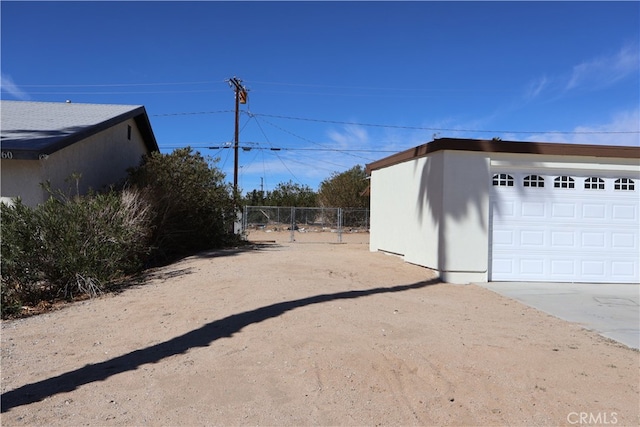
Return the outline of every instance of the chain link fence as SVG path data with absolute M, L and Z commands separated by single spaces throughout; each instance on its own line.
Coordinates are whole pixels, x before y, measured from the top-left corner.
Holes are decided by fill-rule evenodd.
M 257 206 L 245 206 L 242 219 L 242 233 L 248 236 L 257 232 L 278 233 L 288 232 L 290 242 L 297 242 L 296 236 L 304 235 L 304 241 L 335 241 L 342 243 L 344 234 L 357 233 L 369 233 L 369 209 L 355 208 L 291 207 Z

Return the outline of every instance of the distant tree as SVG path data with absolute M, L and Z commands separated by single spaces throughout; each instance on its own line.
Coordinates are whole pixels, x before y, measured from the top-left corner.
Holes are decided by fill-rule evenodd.
M 242 206 L 262 206 L 266 205 L 266 201 L 265 192 L 261 191 L 255 189 L 250 192 L 245 193 L 247 194 L 242 198 Z
M 270 206 L 282 206 L 305 207 L 313 207 L 317 206 L 317 193 L 308 186 L 306 185 L 296 184 L 291 181 L 278 184 L 274 190 L 267 193 L 266 200 L 266 204 Z
M 331 177 L 321 182 L 318 195 L 319 200 L 321 205 L 328 207 L 351 208 L 369 208 L 369 196 L 365 194 L 369 184 L 364 168 L 358 165 L 342 173 L 333 173 Z

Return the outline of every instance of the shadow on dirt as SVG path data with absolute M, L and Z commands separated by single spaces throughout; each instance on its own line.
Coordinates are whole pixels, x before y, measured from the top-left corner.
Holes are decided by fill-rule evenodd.
M 197 258 L 214 258 L 226 256 L 233 256 L 248 252 L 264 250 L 265 249 L 281 248 L 282 246 L 273 241 L 263 242 L 253 242 L 249 241 L 247 244 L 233 248 L 218 249 L 214 249 L 200 252 L 193 256 Z
M 247 326 L 261 322 L 297 308 L 332 301 L 354 299 L 379 294 L 401 292 L 421 288 L 440 283 L 436 278 L 431 280 L 407 285 L 400 285 L 386 288 L 382 287 L 365 290 L 349 291 L 313 296 L 305 298 L 277 303 L 249 311 L 229 316 L 212 322 L 190 332 L 167 341 L 95 364 L 90 364 L 78 369 L 34 383 L 28 384 L 1 395 L 1 413 L 7 412 L 12 408 L 37 402 L 59 393 L 69 392 L 83 385 L 98 381 L 102 381 L 114 375 L 134 370 L 144 364 L 155 363 L 172 356 L 185 353 L 192 348 L 208 346 L 218 339 L 232 336 Z
M 250 242 L 245 245 L 231 248 L 213 249 L 202 251 L 195 254 L 176 259 L 166 265 L 162 265 L 148 268 L 140 274 L 134 277 L 128 278 L 121 283 L 113 284 L 108 291 L 112 292 L 119 293 L 124 291 L 129 288 L 143 286 L 151 281 L 157 280 L 163 282 L 179 277 L 192 274 L 196 272 L 192 267 L 184 268 L 179 268 L 179 262 L 187 260 L 189 258 L 196 258 L 200 259 L 226 257 L 235 256 L 249 252 L 260 251 L 266 249 L 277 249 L 282 246 L 276 244 L 256 243 Z

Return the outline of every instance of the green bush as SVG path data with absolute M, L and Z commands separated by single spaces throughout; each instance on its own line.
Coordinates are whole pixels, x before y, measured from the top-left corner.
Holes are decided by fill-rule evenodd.
M 38 268 L 39 246 L 35 237 L 38 232 L 38 226 L 36 222 L 36 217 L 33 210 L 18 201 L 13 207 L 0 202 L 0 230 L 1 262 L 0 305 L 3 317 L 8 314 L 19 312 L 22 305 L 35 302 L 39 299 L 37 285 L 41 278 L 41 273 Z
M 35 208 L 27 207 L 19 201 L 10 207 L 0 202 L 1 286 L 1 308 L 3 317 L 21 311 L 22 306 L 63 298 L 70 299 L 82 294 L 92 296 L 103 292 L 111 284 L 131 274 L 140 272 L 148 262 L 163 263 L 201 250 L 238 243 L 240 238 L 233 233 L 233 225 L 236 220 L 236 200 L 230 185 L 224 182 L 224 174 L 218 169 L 210 166 L 206 159 L 187 148 L 165 155 L 156 152 L 145 158 L 141 166 L 130 171 L 129 185 L 123 190 L 85 196 L 68 197 L 60 192 L 52 194 L 48 201 Z
M 369 184 L 365 170 L 361 165 L 356 165 L 350 169 L 341 173 L 333 173 L 330 178 L 323 180 L 320 185 L 319 195 L 319 199 L 322 206 L 346 208 L 369 208 L 369 197 L 367 191 Z
M 102 292 L 109 283 L 124 276 L 140 271 L 149 251 L 151 210 L 139 193 L 130 190 L 72 198 L 68 198 L 58 194 L 36 208 L 29 208 L 18 201 L 14 206 L 1 205 L 2 293 L 2 316 L 17 310 L 24 304 L 35 304 L 39 301 L 73 297 L 82 294 L 93 296 Z
M 208 161 L 197 152 L 193 154 L 190 146 L 167 154 L 155 152 L 145 158 L 141 166 L 130 171 L 129 183 L 144 194 L 153 211 L 152 257 L 155 262 L 163 263 L 201 250 L 225 246 L 236 240 L 233 230 L 233 224 L 236 219 L 235 199 L 231 186 L 225 182 L 225 175 L 215 167 L 211 167 Z

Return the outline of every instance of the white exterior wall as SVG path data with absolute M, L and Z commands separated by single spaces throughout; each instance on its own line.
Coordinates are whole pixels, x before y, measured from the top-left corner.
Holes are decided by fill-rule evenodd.
M 482 153 L 443 151 L 421 158 L 374 171 L 371 175 L 371 230 L 370 251 L 380 250 L 401 254 L 407 262 L 427 267 L 438 271 L 442 280 L 454 283 L 467 283 L 471 281 L 486 281 L 488 268 L 489 169 L 490 159 Z
M 370 179 L 371 193 L 377 196 L 370 199 L 370 251 L 376 251 L 381 250 L 397 254 L 404 255 L 406 249 L 403 230 L 409 219 L 408 206 L 410 206 L 410 188 L 405 184 L 414 182 L 415 178 L 411 172 L 410 165 L 406 163 L 394 168 L 387 168 L 375 171 L 371 175 Z
M 444 196 L 441 184 L 443 177 L 444 157 L 443 153 L 436 153 L 431 156 L 418 159 L 414 162 L 411 162 L 415 177 L 408 189 L 412 195 L 412 203 L 409 209 L 410 215 L 407 224 L 404 228 L 404 234 L 403 239 L 406 246 L 405 261 L 439 270 L 440 260 L 440 231 L 443 225 L 440 219 L 442 217 Z
M 442 280 L 453 283 L 468 283 L 474 281 L 486 281 L 488 276 L 490 184 L 490 158 L 483 152 L 444 151 L 443 180 L 443 204 L 439 238 L 439 263 L 438 268 Z
M 35 206 L 44 200 L 46 193 L 39 184 L 44 181 L 42 174 L 42 162 L 38 160 L 2 160 L 0 169 L 1 173 L 0 182 L 2 198 L 2 202 L 9 203 L 19 195 L 25 205 L 31 206 Z
M 134 119 L 130 119 L 56 152 L 42 160 L 2 160 L 2 194 L 3 198 L 20 196 L 25 204 L 32 206 L 44 202 L 48 196 L 41 188 L 40 183 L 49 180 L 53 189 L 62 189 L 65 193 L 74 195 L 76 191 L 75 182 L 66 182 L 72 174 L 79 172 L 82 176 L 79 182 L 79 194 L 85 194 L 89 189 L 100 190 L 109 185 L 117 183 L 126 177 L 128 168 L 138 166 L 144 154 L 148 152 Z M 128 139 L 128 126 L 131 126 L 131 140 Z

